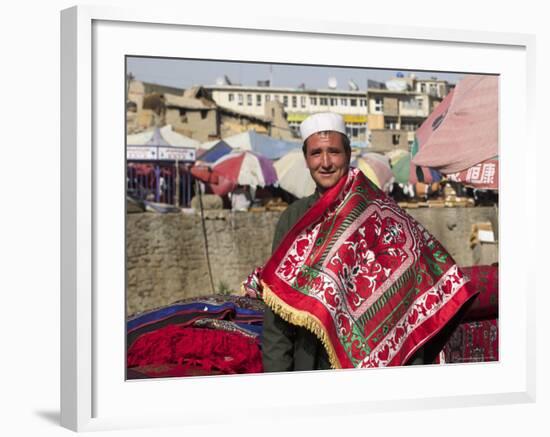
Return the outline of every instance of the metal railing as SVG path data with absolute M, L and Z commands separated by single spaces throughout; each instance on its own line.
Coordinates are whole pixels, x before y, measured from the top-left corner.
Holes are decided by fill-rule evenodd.
M 185 165 L 170 163 L 148 162 L 144 161 L 127 163 L 127 194 L 137 199 L 141 200 L 167 204 L 182 207 L 189 207 L 192 195 L 192 177 Z

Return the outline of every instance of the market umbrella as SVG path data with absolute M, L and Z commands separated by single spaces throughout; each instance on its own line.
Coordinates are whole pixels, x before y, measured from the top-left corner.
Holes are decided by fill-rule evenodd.
M 275 169 L 271 160 L 249 151 L 243 151 L 241 152 L 232 152 L 220 158 L 213 164 L 212 168 L 227 179 L 237 184 L 241 185 L 258 186 L 263 187 L 277 184 L 278 180 Z
M 492 158 L 498 155 L 498 77 L 490 75 L 466 75 L 435 109 L 416 132 L 418 142 L 417 147 L 413 147 L 413 156 L 412 163 L 416 165 L 433 167 L 445 174 L 460 172 Z
M 289 151 L 297 149 L 301 149 L 302 143 L 298 141 L 288 141 L 276 139 L 270 136 L 259 133 L 253 130 L 249 130 L 244 132 L 223 138 L 223 141 L 233 149 L 243 151 L 250 151 L 258 154 L 264 157 L 274 160 L 278 159 L 285 155 Z M 214 148 L 217 144 L 216 140 L 201 144 L 201 148 L 206 149 Z
M 359 168 L 365 175 L 381 189 L 386 192 L 388 192 L 390 187 L 394 180 L 394 176 L 391 169 L 389 159 L 383 155 L 375 153 L 367 153 L 352 160 L 350 164 L 353 167 Z
M 401 149 L 394 149 L 385 153 L 385 156 L 389 158 L 390 162 L 390 164 L 393 168 L 393 166 L 398 159 L 402 158 L 402 157 L 410 154 L 407 150 Z
M 498 190 L 499 170 L 499 164 L 498 157 L 495 157 L 477 164 L 467 169 L 458 172 L 446 174 L 449 180 L 459 182 L 463 184 L 477 189 L 492 190 Z
M 298 198 L 302 198 L 311 195 L 315 190 L 315 183 L 311 177 L 310 172 L 307 166 L 302 150 L 298 149 L 289 152 L 274 163 L 274 165 L 279 181 L 280 187 Z
M 426 167 L 418 167 L 411 163 L 411 154 L 406 152 L 404 154 L 400 154 L 393 159 L 391 161 L 392 172 L 395 178 L 395 182 L 402 184 L 415 183 L 421 182 L 422 183 L 431 183 L 440 181 L 442 177 L 438 171 L 434 169 Z
M 212 163 L 214 162 L 223 156 L 233 151 L 233 148 L 224 141 L 220 139 L 215 145 L 208 149 L 198 149 L 197 154 L 197 160 L 208 163 Z
M 232 191 L 236 188 L 236 183 L 235 183 L 207 165 L 194 165 L 190 170 L 192 176 L 208 185 L 214 194 L 222 196 Z
M 172 125 L 166 125 L 162 127 L 157 127 L 151 130 L 144 132 L 127 136 L 127 142 L 128 146 L 135 145 L 166 146 L 192 148 L 197 149 L 201 145 L 199 141 L 192 139 L 173 130 Z

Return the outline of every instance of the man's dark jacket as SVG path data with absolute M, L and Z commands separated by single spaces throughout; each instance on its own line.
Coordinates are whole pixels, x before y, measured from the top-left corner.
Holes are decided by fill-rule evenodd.
M 295 370 L 317 370 L 330 368 L 328 357 L 324 347 L 314 334 L 301 327 L 290 324 L 274 313 L 270 308 L 266 308 L 263 325 L 262 351 L 264 371 L 269 372 Z M 272 252 L 276 249 L 286 234 L 293 226 L 317 200 L 319 196 L 316 191 L 313 195 L 293 202 L 282 214 L 277 224 L 272 246 Z

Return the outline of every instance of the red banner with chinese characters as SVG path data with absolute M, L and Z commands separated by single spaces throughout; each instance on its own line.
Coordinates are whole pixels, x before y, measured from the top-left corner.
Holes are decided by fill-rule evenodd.
M 482 162 L 469 168 L 456 173 L 448 174 L 447 178 L 452 181 L 456 181 L 475 188 L 482 189 L 487 189 L 498 190 L 499 171 L 498 158 L 494 158 Z

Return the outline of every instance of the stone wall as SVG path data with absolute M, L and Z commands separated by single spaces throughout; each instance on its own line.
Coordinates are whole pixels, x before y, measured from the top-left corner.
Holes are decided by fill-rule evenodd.
M 168 304 L 180 299 L 212 293 L 205 253 L 205 246 L 200 215 L 195 213 L 163 214 L 146 212 L 127 214 L 127 310 L 129 315 L 145 310 Z M 234 212 L 227 210 L 205 211 L 205 224 L 215 293 L 239 290 L 241 283 L 252 270 L 266 261 L 271 253 L 271 240 L 280 212 Z M 497 261 L 498 246 L 494 246 L 484 257 L 479 248 L 472 250 L 469 244 L 471 225 L 476 222 L 495 221 L 496 211 L 488 207 L 472 208 L 411 209 L 407 210 L 442 242 L 459 264 L 464 266 Z
M 212 293 L 205 253 L 205 247 L 200 214 L 171 214 L 137 213 L 127 215 L 127 309 L 129 314 L 167 304 L 179 299 Z M 215 293 L 225 290 L 238 290 L 241 283 L 252 270 L 266 261 L 270 254 L 272 237 L 279 212 L 234 212 L 227 210 L 205 211 L 205 224 Z

